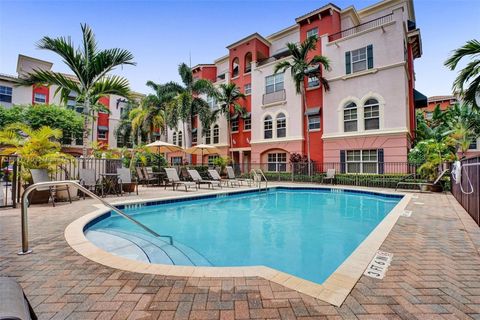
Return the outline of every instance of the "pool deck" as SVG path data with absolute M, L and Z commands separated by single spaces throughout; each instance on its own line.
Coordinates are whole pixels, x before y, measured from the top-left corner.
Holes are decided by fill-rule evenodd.
M 20 248 L 20 209 L 0 209 L 0 275 L 16 277 L 24 289 L 40 319 L 297 319 L 480 319 L 480 229 L 450 194 L 415 193 L 419 197 L 410 200 L 407 209 L 413 212 L 411 217 L 400 217 L 380 249 L 394 254 L 392 263 L 382 281 L 362 276 L 340 308 L 262 278 L 255 277 L 209 278 L 166 276 L 122 271 L 101 265 L 80 255 L 67 244 L 64 235 L 65 228 L 73 221 L 98 208 L 93 200 L 80 200 L 71 204 L 61 203 L 54 210 L 51 205 L 35 205 L 29 209 L 30 243 L 34 253 L 22 257 L 16 254 Z M 186 194 L 181 191 L 175 192 L 161 188 L 141 188 L 140 196 L 108 197 L 108 201 L 160 198 Z M 202 193 L 211 192 L 203 188 Z

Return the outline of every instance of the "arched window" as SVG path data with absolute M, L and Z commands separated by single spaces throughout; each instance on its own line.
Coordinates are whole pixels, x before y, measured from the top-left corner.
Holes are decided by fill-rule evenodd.
M 176 145 L 177 143 L 177 134 L 175 131 L 173 134 L 173 144 Z
M 209 128 L 205 130 L 205 144 L 211 144 L 211 131 L 210 129 L 212 128 Z
M 238 58 L 234 58 L 232 65 L 232 78 L 234 78 L 238 76 L 239 74 L 239 60 Z
M 380 118 L 379 111 L 379 104 L 377 100 L 372 98 L 366 101 L 364 105 L 364 126 L 365 130 L 372 130 L 379 129 L 379 122 Z
M 183 135 L 181 130 L 178 134 L 178 146 L 182 146 L 183 144 Z
M 216 125 L 213 128 L 213 144 L 218 144 L 219 142 L 219 127 L 220 126 Z
M 243 72 L 247 73 L 251 72 L 252 55 L 251 51 L 250 53 L 249 51 L 245 56 L 245 71 Z
M 264 139 L 271 139 L 273 136 L 273 124 L 272 117 L 269 115 L 267 115 L 264 119 Z
M 276 126 L 277 138 L 281 138 L 286 137 L 286 118 L 284 114 L 285 113 L 281 113 L 277 115 L 276 122 Z
M 353 102 L 349 102 L 344 108 L 344 132 L 351 132 L 358 131 L 358 124 L 357 105 Z

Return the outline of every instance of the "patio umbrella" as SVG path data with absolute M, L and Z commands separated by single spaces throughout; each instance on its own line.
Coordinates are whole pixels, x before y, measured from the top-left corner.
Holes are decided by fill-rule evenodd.
M 206 155 L 213 154 L 217 154 L 221 151 L 215 147 L 210 145 L 200 144 L 199 145 L 193 146 L 185 150 L 185 152 L 190 154 L 201 155 L 202 163 L 203 166 L 203 156 Z
M 166 142 L 158 140 L 146 145 L 148 147 L 152 150 L 156 150 L 158 154 L 162 153 L 166 153 L 178 151 L 183 151 L 183 148 L 179 146 Z

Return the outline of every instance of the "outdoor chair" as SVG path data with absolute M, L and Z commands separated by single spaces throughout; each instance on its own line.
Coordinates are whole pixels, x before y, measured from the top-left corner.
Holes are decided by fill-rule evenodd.
M 227 180 L 231 185 L 234 184 L 240 186 L 242 181 L 248 182 L 247 183 L 250 187 L 253 181 L 252 179 L 240 179 L 236 178 L 235 173 L 233 167 L 229 166 L 226 167 L 228 180 Z
M 332 185 L 333 183 L 334 185 L 336 170 L 334 169 L 327 169 L 326 175 L 323 177 L 322 178 L 321 183 L 324 183 L 326 181 L 330 181 Z
M 129 168 L 118 168 L 117 171 L 120 187 L 121 192 L 122 190 L 122 194 L 125 190 L 129 193 L 133 192 L 131 190 L 136 191 L 137 196 L 138 194 L 138 185 L 137 181 L 133 180 L 132 177 L 131 172 Z
M 411 175 L 408 176 L 397 183 L 395 190 L 396 192 L 400 185 L 415 185 L 419 187 L 420 191 L 423 191 L 423 188 L 426 187 L 430 186 L 434 186 L 438 185 L 443 176 L 449 171 L 447 168 L 445 171 L 444 169 L 433 183 L 427 182 L 411 182 L 403 181 Z
M 222 179 L 221 177 L 217 171 L 213 169 L 209 169 L 208 172 L 212 179 L 221 182 L 219 183 L 223 183 L 228 186 L 229 182 L 229 180 L 227 179 Z
M 102 196 L 104 195 L 103 184 L 100 179 L 96 179 L 95 174 L 95 170 L 93 169 L 79 169 L 79 184 L 90 191 L 94 192 L 95 194 L 99 194 Z M 83 197 L 85 200 L 85 193 L 83 193 Z
M 10 277 L 0 277 L 0 319 L 7 319 L 36 320 L 37 318 L 30 304 L 25 295 L 21 286 L 17 282 L 17 281 Z
M 146 180 L 142 167 L 135 167 L 137 179 L 138 183 L 141 183 L 144 187 L 146 183 Z
M 170 183 L 172 183 L 173 190 L 178 190 L 178 186 L 183 186 L 185 187 L 185 191 L 188 191 L 188 187 L 189 188 L 195 187 L 198 191 L 198 186 L 196 182 L 188 181 L 181 181 L 175 168 L 166 168 L 164 169 L 167 175 L 167 178 Z M 165 190 L 166 188 L 168 186 L 165 186 Z
M 202 179 L 202 178 L 197 170 L 193 169 L 192 169 L 187 170 L 187 171 L 192 180 L 200 186 L 202 184 L 208 184 L 208 186 L 212 188 L 216 186 L 220 187 L 221 189 L 221 183 L 220 181 L 212 180 L 208 180 Z
M 65 185 L 61 186 L 55 186 L 41 187 L 37 187 L 36 190 L 41 191 L 49 190 L 49 197 L 47 203 L 48 203 L 51 197 L 52 200 L 52 204 L 55 208 L 55 196 L 56 192 L 61 191 L 67 191 L 69 202 L 72 203 L 69 186 Z M 51 181 L 50 177 L 49 177 L 47 169 L 30 169 L 31 174 L 33 183 L 36 184 L 34 183 L 46 182 Z
M 151 182 L 154 185 L 159 183 L 159 177 L 154 175 L 153 168 L 151 167 L 143 167 L 144 178 L 148 188 Z

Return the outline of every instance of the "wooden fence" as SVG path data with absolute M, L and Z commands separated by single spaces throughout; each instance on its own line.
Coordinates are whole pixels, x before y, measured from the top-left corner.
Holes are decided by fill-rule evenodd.
M 467 159 L 461 161 L 462 165 L 461 176 L 461 183 L 457 184 L 452 178 L 452 193 L 457 200 L 475 221 L 480 226 L 480 157 L 475 157 Z

